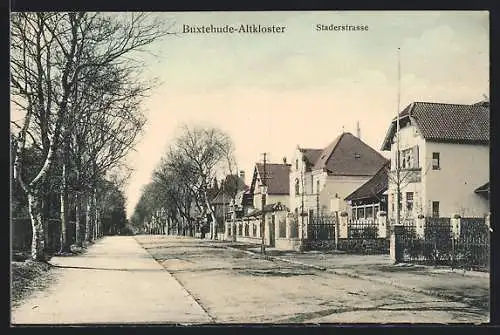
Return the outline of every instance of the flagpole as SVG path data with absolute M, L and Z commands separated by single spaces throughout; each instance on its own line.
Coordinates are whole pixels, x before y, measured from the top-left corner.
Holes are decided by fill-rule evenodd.
M 397 96 L 396 133 L 396 184 L 397 188 L 396 193 L 396 224 L 400 224 L 400 215 L 401 217 L 400 208 L 401 198 L 400 181 L 401 183 L 400 176 L 400 70 L 400 49 L 398 46 L 397 51 Z

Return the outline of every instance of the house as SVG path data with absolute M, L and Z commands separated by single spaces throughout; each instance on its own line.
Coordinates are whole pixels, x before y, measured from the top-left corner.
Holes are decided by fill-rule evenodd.
M 283 163 L 266 163 L 264 172 L 264 163 L 258 163 L 255 165 L 250 189 L 250 193 L 253 199 L 253 208 L 260 211 L 262 208 L 262 193 L 261 186 L 264 180 L 267 187 L 266 204 L 275 204 L 279 203 L 288 207 L 290 191 L 289 179 L 291 164 L 286 163 L 285 159 Z
M 350 208 L 347 203 L 342 200 L 370 179 L 387 163 L 387 159 L 360 139 L 348 132 L 344 132 L 324 149 L 304 149 L 299 147 L 295 150 L 294 159 L 295 163 L 291 170 L 289 182 L 290 188 L 294 190 L 290 196 L 290 208 L 296 213 L 306 213 L 312 216 L 316 213 L 328 214 L 337 211 L 346 211 Z
M 351 220 L 364 219 L 374 219 L 377 217 L 377 213 L 381 211 L 387 212 L 387 201 L 388 179 L 388 175 L 390 167 L 390 161 L 387 161 L 379 170 L 375 175 L 346 197 L 345 199 L 349 204 L 351 208 Z
M 382 145 L 382 150 L 391 152 L 391 171 L 389 175 L 388 200 L 388 217 L 395 220 L 395 212 L 397 185 L 400 184 L 400 199 L 401 217 L 406 218 L 415 217 L 419 215 L 437 217 L 450 217 L 456 214 L 468 217 L 482 217 L 489 212 L 489 127 L 489 103 L 485 102 L 470 105 L 423 102 L 415 102 L 408 105 L 399 115 L 399 134 L 397 134 L 397 118 L 392 120 Z M 398 180 L 396 171 L 397 157 L 397 135 L 399 135 L 400 178 Z
M 210 202 L 218 225 L 219 227 L 223 225 L 224 220 L 228 215 L 231 203 L 232 198 L 230 194 L 221 188 L 215 196 Z

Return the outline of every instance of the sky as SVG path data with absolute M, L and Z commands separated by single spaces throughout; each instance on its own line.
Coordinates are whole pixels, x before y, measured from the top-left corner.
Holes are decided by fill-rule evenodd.
M 261 153 L 267 152 L 270 162 L 281 162 L 284 156 L 290 161 L 295 147 L 324 148 L 344 131 L 356 134 L 356 124 L 359 120 L 362 141 L 379 150 L 391 120 L 399 110 L 414 101 L 423 101 L 471 104 L 489 96 L 489 18 L 487 12 L 399 12 L 357 12 L 209 12 L 157 13 L 179 34 L 169 35 L 150 47 L 156 56 L 145 56 L 147 67 L 146 76 L 157 76 L 162 83 L 143 104 L 148 121 L 135 151 L 126 159 L 134 171 L 126 188 L 128 217 L 132 214 L 143 187 L 150 181 L 152 172 L 174 137 L 178 134 L 179 126 L 184 123 L 218 127 L 229 134 L 234 142 L 238 168 L 246 172 L 246 182 L 250 183 L 254 164 L 262 159 Z M 211 25 L 216 26 L 250 24 L 285 26 L 284 33 L 182 34 L 184 24 L 192 26 Z M 365 31 L 316 31 L 316 24 L 353 25 L 369 26 Z M 398 107 L 398 47 L 400 47 L 400 102 Z

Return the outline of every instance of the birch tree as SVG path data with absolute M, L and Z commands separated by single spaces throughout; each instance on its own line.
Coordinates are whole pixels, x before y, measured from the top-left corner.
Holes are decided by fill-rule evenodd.
M 90 69 L 97 69 L 110 65 L 122 64 L 136 51 L 140 51 L 166 33 L 162 22 L 150 20 L 147 15 L 134 13 L 122 16 L 83 12 L 73 13 L 20 13 L 12 13 L 11 22 L 11 87 L 12 101 L 24 116 L 16 139 L 17 148 L 14 166 L 14 176 L 28 197 L 28 204 L 32 225 L 32 260 L 43 260 L 45 245 L 41 206 L 41 194 L 49 172 L 54 162 L 55 155 L 61 143 L 67 144 L 71 126 L 75 120 L 76 114 L 74 96 L 78 84 Z M 26 179 L 22 174 L 23 153 L 29 143 L 37 140 L 29 138 L 28 131 L 36 126 L 44 151 L 43 164 L 35 177 Z M 66 217 L 62 215 L 62 231 L 67 227 Z M 108 78 L 108 83 L 115 78 Z M 62 197 L 63 203 L 67 201 Z

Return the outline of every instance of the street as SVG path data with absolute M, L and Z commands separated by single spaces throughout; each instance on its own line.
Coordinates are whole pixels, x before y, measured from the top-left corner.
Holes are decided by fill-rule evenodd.
M 12 323 L 17 324 L 146 323 L 356 323 L 362 322 L 383 323 L 411 323 L 488 322 L 488 311 L 468 304 L 410 291 L 377 282 L 334 273 L 274 259 L 263 259 L 259 256 L 253 256 L 242 250 L 228 249 L 224 243 L 183 237 L 143 235 L 132 237 L 106 237 L 90 247 L 86 254 L 73 257 L 54 257 L 51 261 L 56 280 L 47 289 L 37 292 L 12 310 Z

